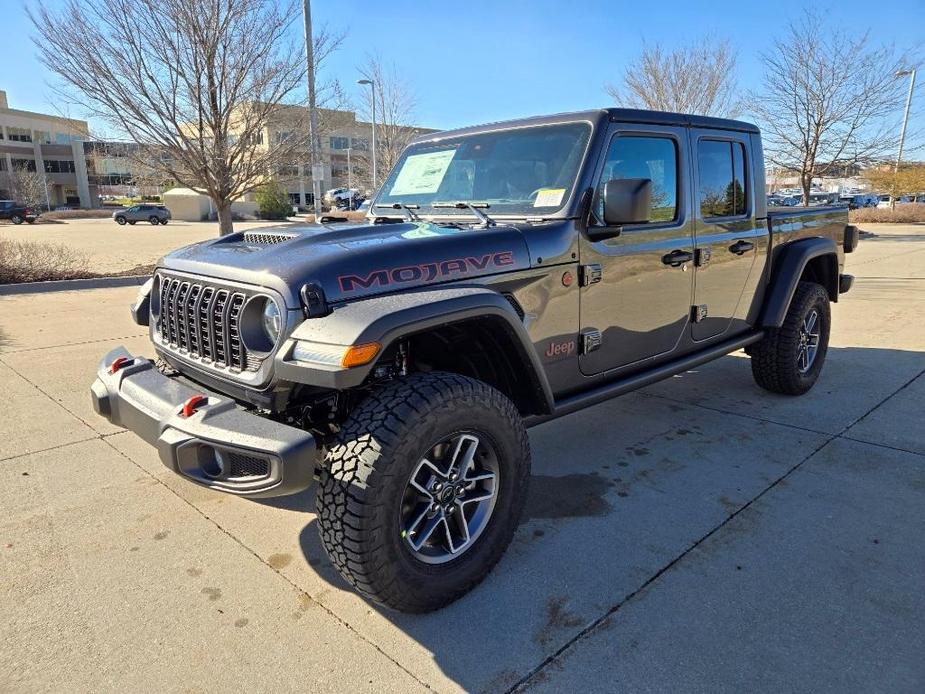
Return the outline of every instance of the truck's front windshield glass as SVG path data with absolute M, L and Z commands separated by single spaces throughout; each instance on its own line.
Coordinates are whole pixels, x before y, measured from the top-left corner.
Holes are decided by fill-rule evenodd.
M 490 216 L 507 215 L 541 216 L 551 214 L 562 208 L 571 194 L 591 132 L 590 124 L 577 122 L 496 131 L 413 145 L 406 151 L 385 182 L 376 201 L 376 205 L 418 205 L 422 214 L 447 214 L 440 204 L 464 202 L 487 205 Z M 471 212 L 458 210 L 460 216 L 471 216 Z

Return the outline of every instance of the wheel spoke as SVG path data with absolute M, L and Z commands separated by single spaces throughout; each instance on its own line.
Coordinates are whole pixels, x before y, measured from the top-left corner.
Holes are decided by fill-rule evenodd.
M 464 477 L 472 464 L 479 444 L 479 438 L 466 434 L 462 434 L 459 438 L 452 455 L 450 465 L 448 471 L 449 475 L 455 472 L 461 477 Z
M 455 511 L 447 521 L 448 535 L 450 542 L 449 546 L 451 553 L 455 553 L 461 550 L 470 540 L 470 534 L 468 525 L 462 505 L 457 502 Z M 453 540 L 453 534 L 452 527 L 456 528 L 460 540 L 457 545 Z
M 800 369 L 805 371 L 808 367 L 807 366 L 807 351 L 805 347 L 801 345 L 798 355 L 798 365 Z
M 473 483 L 481 481 L 493 480 L 495 478 L 495 474 L 491 471 L 482 473 L 469 475 L 464 476 L 464 481 L 468 483 Z
M 420 550 L 423 545 L 429 540 L 438 526 L 444 523 L 444 518 L 442 510 L 435 515 L 425 520 L 419 533 L 412 534 L 409 528 L 408 540 L 415 550 Z M 426 512 L 421 516 L 427 516 Z
M 465 505 L 470 503 L 484 501 L 492 498 L 494 491 L 492 490 L 485 490 L 472 493 L 467 492 L 465 497 L 462 498 L 457 502 L 461 505 Z
M 815 328 L 818 321 L 818 315 L 816 311 L 812 311 L 806 319 L 804 323 L 804 332 L 808 335 L 814 334 Z

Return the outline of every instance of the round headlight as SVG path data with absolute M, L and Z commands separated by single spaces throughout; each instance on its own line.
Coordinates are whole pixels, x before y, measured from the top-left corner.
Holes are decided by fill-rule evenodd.
M 275 344 L 280 334 L 281 328 L 281 317 L 280 312 L 275 302 L 271 300 L 266 300 L 262 315 L 262 321 L 263 329 L 272 344 Z

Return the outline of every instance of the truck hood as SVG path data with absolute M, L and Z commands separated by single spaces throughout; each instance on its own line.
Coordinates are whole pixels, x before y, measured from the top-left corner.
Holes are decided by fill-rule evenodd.
M 187 246 L 164 256 L 158 267 L 224 280 L 267 287 L 281 293 L 290 309 L 300 307 L 299 291 L 305 283 L 314 283 L 323 288 L 328 302 L 333 303 L 410 288 L 524 269 L 531 265 L 528 250 L 521 232 L 514 227 L 498 225 L 487 229 L 447 227 L 428 222 L 405 222 L 384 224 L 338 224 L 254 229 Z

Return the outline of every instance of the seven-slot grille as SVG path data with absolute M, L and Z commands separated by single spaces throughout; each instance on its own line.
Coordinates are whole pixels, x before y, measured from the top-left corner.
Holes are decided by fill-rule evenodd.
M 157 321 L 157 326 L 162 342 L 192 357 L 211 363 L 215 367 L 241 371 L 258 369 L 261 361 L 250 356 L 241 338 L 240 321 L 243 308 L 248 296 L 241 291 L 207 285 L 191 280 L 160 275 L 160 311 Z

